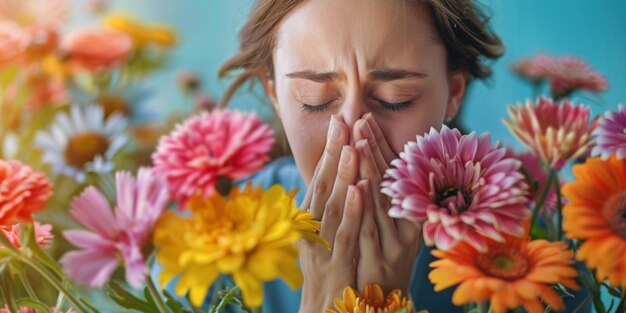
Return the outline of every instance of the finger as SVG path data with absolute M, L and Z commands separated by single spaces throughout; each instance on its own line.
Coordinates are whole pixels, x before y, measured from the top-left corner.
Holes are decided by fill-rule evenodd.
M 343 212 L 349 186 L 354 183 L 359 172 L 358 165 L 358 155 L 353 147 L 345 145 L 343 148 L 341 155 L 338 172 L 334 182 L 332 191 L 325 206 L 320 231 L 320 236 L 328 242 L 333 242 L 343 215 Z
M 381 177 L 375 163 L 367 140 L 360 140 L 356 145 L 360 157 L 359 168 L 360 178 L 369 180 L 369 192 L 374 202 L 372 202 L 375 220 L 378 227 L 381 244 L 381 247 L 390 247 L 397 243 L 398 237 L 396 225 L 394 220 L 388 216 L 388 211 L 390 204 L 387 198 L 380 193 L 380 189 Z
M 336 262 L 344 264 L 347 266 L 354 266 L 354 260 L 356 253 L 359 231 L 360 231 L 362 215 L 362 200 L 360 191 L 356 186 L 352 185 L 348 187 L 348 189 L 342 219 L 336 234 L 333 247 L 333 253 L 332 257 Z
M 378 169 L 381 176 L 381 178 L 388 167 L 388 163 L 385 159 L 373 134 L 373 133 L 365 119 L 361 119 L 355 123 L 355 126 L 353 130 L 353 136 L 357 142 L 363 139 L 367 140 L 370 147 L 376 163 Z
M 308 188 L 306 200 L 310 202 L 309 206 L 309 210 L 317 220 L 321 220 L 324 213 L 325 205 L 332 190 L 338 167 L 342 148 L 348 142 L 348 137 L 347 126 L 343 123 L 333 114 L 331 121 L 323 154 L 320 160 L 321 164 L 317 173 L 313 178 Z
M 395 221 L 398 231 L 399 237 L 402 243 L 408 244 L 409 243 L 419 244 L 421 242 L 422 230 L 421 224 L 419 224 L 403 219 L 398 219 Z
M 370 260 L 378 259 L 381 254 L 379 231 L 375 222 L 373 206 L 374 205 L 369 184 L 370 184 L 369 180 L 365 179 L 360 181 L 357 185 L 361 193 L 363 206 L 362 216 L 362 220 L 359 237 L 359 250 L 362 258 Z
M 387 141 L 382 131 L 371 113 L 368 113 L 363 116 L 371 130 L 381 152 L 387 164 L 388 164 L 394 159 L 398 157 L 396 153 L 392 150 Z

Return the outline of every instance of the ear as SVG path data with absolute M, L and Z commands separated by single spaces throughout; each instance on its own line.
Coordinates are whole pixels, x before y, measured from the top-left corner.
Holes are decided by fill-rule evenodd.
M 464 97 L 468 77 L 468 73 L 465 69 L 461 69 L 453 73 L 452 73 L 449 79 L 449 93 L 448 102 L 446 107 L 445 120 L 451 120 L 456 117 L 458 113 Z
M 275 81 L 268 72 L 265 72 L 262 76 L 261 78 L 266 94 L 270 100 L 279 119 L 281 118 L 280 111 L 277 101 Z

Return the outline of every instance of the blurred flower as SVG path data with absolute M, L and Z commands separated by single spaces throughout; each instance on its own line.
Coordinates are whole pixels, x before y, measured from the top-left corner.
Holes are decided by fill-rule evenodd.
M 46 207 L 48 199 L 52 194 L 52 186 L 45 175 L 39 172 L 35 172 L 32 168 L 18 161 L 12 160 L 6 161 L 0 159 L 0 225 L 8 226 L 18 221 L 32 222 L 32 214 L 41 211 Z
M 580 89 L 596 92 L 607 90 L 607 81 L 602 75 L 590 67 L 584 60 L 574 57 L 561 57 L 559 58 L 549 58 L 547 62 L 542 62 L 542 66 L 546 73 L 550 82 L 550 87 L 555 97 L 560 98 L 568 95 L 573 91 Z
M 256 116 L 250 113 L 223 111 L 214 111 L 210 113 L 205 112 L 199 115 L 191 117 L 178 126 L 170 135 L 162 137 L 153 158 L 156 173 L 166 177 L 170 185 L 173 196 L 184 204 L 190 197 L 199 192 L 204 197 L 210 196 L 214 191 L 218 179 L 223 178 L 238 180 L 259 170 L 268 159 L 267 154 L 274 141 L 272 130 Z
M 174 45 L 176 41 L 176 36 L 172 28 L 162 25 L 149 25 L 129 16 L 121 14 L 113 14 L 108 16 L 104 20 L 104 24 L 107 28 L 123 32 L 129 35 L 132 39 L 135 48 L 140 49 L 147 45 L 153 44 L 165 47 L 169 47 Z
M 140 168 L 136 180 L 129 172 L 116 172 L 117 203 L 114 213 L 105 197 L 95 187 L 89 187 L 79 196 L 73 200 L 71 214 L 74 219 L 91 230 L 70 230 L 62 232 L 68 241 L 83 250 L 67 252 L 60 260 L 69 277 L 79 283 L 94 287 L 102 287 L 108 280 L 113 271 L 122 263 L 125 267 L 125 276 L 128 283 L 135 288 L 141 288 L 148 270 L 141 251 L 143 245 L 148 244 L 155 223 L 165 208 L 169 200 L 166 182 L 148 168 Z
M 427 245 L 436 245 L 439 249 L 446 250 L 462 241 L 466 241 L 481 251 L 485 251 L 486 245 L 485 237 L 503 241 L 502 232 L 522 237 L 524 230 L 520 222 L 529 216 L 531 212 L 526 208 L 528 188 L 520 171 L 520 161 L 504 157 L 506 149 L 497 149 L 496 145 L 492 145 L 488 132 L 478 137 L 473 133 L 464 136 L 456 129 L 450 129 L 444 125 L 440 133 L 432 128 L 429 134 L 418 136 L 416 142 L 408 142 L 399 159 L 392 161 L 392 168 L 388 169 L 381 191 L 392 198 L 392 205 L 389 211 L 389 215 L 396 218 L 403 218 L 417 223 L 424 222 L 424 238 Z
M 538 99 L 536 104 L 529 100 L 524 105 L 520 103 L 515 106 L 508 106 L 510 118 L 502 120 L 509 129 L 513 135 L 539 155 L 543 161 L 553 168 L 559 169 L 563 167 L 568 160 L 576 158 L 586 153 L 591 144 L 591 134 L 597 125 L 597 119 L 590 120 L 590 109 L 583 105 L 576 106 L 567 100 L 564 100 L 558 104 L 551 99 L 542 97 Z
M 451 300 L 457 306 L 473 302 L 490 301 L 494 313 L 505 313 L 509 308 L 513 310 L 521 306 L 528 312 L 544 313 L 541 299 L 554 310 L 562 310 L 565 305 L 557 292 L 547 285 L 554 284 L 561 284 L 571 289 L 578 290 L 575 278 L 579 275 L 574 267 L 573 253 L 563 241 L 552 242 L 541 240 L 530 241 L 526 238 L 516 238 L 505 234 L 505 241 L 500 243 L 489 239 L 487 252 L 481 253 L 465 242 L 448 251 L 433 250 L 432 254 L 439 259 L 430 264 L 431 270 L 429 278 L 437 292 L 458 284 Z
M 24 53 L 28 45 L 29 39 L 28 35 L 24 31 L 24 30 L 15 24 L 8 22 L 0 22 L 0 67 L 14 61 Z
M 36 241 L 38 245 L 42 248 L 46 248 L 48 244 L 55 236 L 51 233 L 52 225 L 46 224 L 41 224 L 36 221 L 33 224 Z M 2 232 L 16 248 L 21 249 L 20 239 L 21 233 L 21 229 L 20 224 L 17 223 L 12 225 L 0 225 L 0 232 Z
M 207 93 L 203 91 L 198 91 L 194 96 L 193 102 L 196 109 L 200 111 L 209 111 L 209 112 L 215 109 L 218 105 L 216 100 L 211 96 Z
M 584 240 L 577 253 L 577 258 L 586 261 L 588 267 L 596 270 L 596 276 L 599 282 L 608 279 L 613 286 L 624 286 L 626 282 L 626 159 L 620 160 L 613 154 L 607 161 L 597 158 L 588 159 L 584 164 L 575 165 L 573 169 L 575 180 L 565 185 L 562 189 L 563 195 L 571 202 L 564 207 L 563 212 L 565 217 L 563 226 L 568 238 Z
M 108 0 L 88 0 L 86 3 L 86 11 L 93 14 L 97 14 L 102 13 L 106 11 L 108 6 L 109 5 Z
M 598 127 L 593 131 L 593 135 L 597 136 L 592 152 L 592 156 L 601 156 L 604 160 L 608 159 L 611 154 L 615 154 L 618 159 L 622 159 L 626 158 L 626 107 L 621 103 L 617 111 L 607 111 L 604 116 L 600 118 Z
M 343 294 L 343 299 L 336 298 L 334 304 L 336 310 L 326 308 L 325 313 L 380 313 L 403 312 L 399 310 L 405 309 L 407 313 L 414 313 L 411 301 L 406 298 L 399 289 L 394 290 L 388 294 L 386 298 L 381 287 L 377 284 L 370 284 L 365 287 L 364 291 L 360 296 L 356 290 L 349 286 L 345 287 Z M 423 310 L 418 313 L 427 313 Z
M 513 71 L 520 76 L 532 82 L 537 83 L 546 78 L 547 74 L 545 69 L 545 65 L 551 61 L 551 57 L 543 54 L 539 54 L 529 59 L 525 59 L 518 62 L 513 66 Z
M 126 126 L 127 122 L 123 117 L 117 114 L 105 119 L 103 111 L 101 107 L 94 105 L 83 106 L 79 105 L 72 105 L 69 112 L 61 112 L 56 115 L 55 121 L 48 131 L 41 131 L 36 134 L 36 145 L 44 151 L 43 161 L 52 164 L 54 171 L 68 175 L 73 176 L 80 182 L 85 180 L 87 172 L 91 171 L 99 173 L 112 171 L 113 167 L 111 159 L 125 144 L 127 137 L 122 133 Z
M 67 0 L 2 0 L 0 3 L 0 20 L 9 20 L 23 26 L 42 25 L 57 25 L 66 21 L 69 14 L 69 5 Z
M 193 92 L 197 90 L 201 85 L 201 81 L 197 74 L 193 72 L 189 71 L 180 71 L 177 76 L 177 81 L 180 88 L 185 92 Z
M 528 151 L 520 152 L 516 152 L 511 149 L 507 149 L 506 158 L 511 158 L 519 160 L 522 165 L 522 169 L 525 170 L 528 176 L 526 176 L 528 186 L 533 186 L 536 182 L 536 191 L 532 188 L 530 188 L 529 201 L 529 205 L 535 207 L 534 199 L 545 189 L 548 178 L 548 174 L 542 165 L 541 160 L 535 153 Z M 547 208 L 551 213 L 557 208 L 557 195 L 554 188 L 550 188 L 544 202 L 544 208 Z
M 48 105 L 55 104 L 61 104 L 69 101 L 69 96 L 62 79 L 51 75 L 43 71 L 26 72 L 26 86 L 28 91 L 28 95 L 26 95 L 25 104 L 26 108 L 31 112 L 36 112 Z
M 27 55 L 30 59 L 35 60 L 42 58 L 48 54 L 53 53 L 57 50 L 59 43 L 59 37 L 60 37 L 58 28 L 50 25 L 39 25 L 37 26 L 32 26 L 26 29 L 25 30 L 28 35 L 29 43 L 26 52 Z
M 71 62 L 77 66 L 92 71 L 109 69 L 118 65 L 125 61 L 132 49 L 132 42 L 130 37 L 126 34 L 118 31 L 97 29 L 91 30 L 84 29 L 73 32 L 66 37 L 63 43 L 63 48 L 69 56 Z
M 289 194 L 279 185 L 275 185 L 265 192 L 259 187 L 253 188 L 249 185 L 244 189 L 234 188 L 226 199 L 217 193 L 203 199 L 199 193 L 188 202 L 188 207 L 192 214 L 188 216 L 181 216 L 172 211 L 165 212 L 157 223 L 154 235 L 154 243 L 157 249 L 157 259 L 164 269 L 159 275 L 160 285 L 165 286 L 177 276 L 181 276 L 174 289 L 177 294 L 182 296 L 188 291 L 192 303 L 198 307 L 204 300 L 210 286 L 220 273 L 232 275 L 235 282 L 242 290 L 244 303 L 249 307 L 259 307 L 263 299 L 263 282 L 281 278 L 294 290 L 300 287 L 302 280 L 302 275 L 298 265 L 298 251 L 294 244 L 301 238 L 324 242 L 316 233 L 319 229 L 320 223 L 314 220 L 312 215 L 295 207 L 294 193 Z

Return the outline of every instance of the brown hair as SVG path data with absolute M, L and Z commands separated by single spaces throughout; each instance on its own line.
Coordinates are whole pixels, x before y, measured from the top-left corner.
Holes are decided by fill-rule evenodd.
M 488 18 L 473 0 L 407 0 L 425 4 L 430 12 L 441 39 L 445 45 L 447 50 L 448 70 L 453 71 L 464 68 L 468 71 L 471 79 L 482 79 L 491 75 L 491 70 L 485 63 L 486 59 L 496 59 L 503 54 L 503 46 L 498 36 L 488 27 Z M 228 88 L 220 101 L 222 106 L 228 103 L 236 91 L 246 83 L 252 86 L 266 75 L 271 74 L 273 70 L 272 57 L 273 48 L 281 21 L 305 0 L 259 0 L 253 9 L 246 23 L 240 31 L 240 48 L 238 53 L 224 63 L 219 71 L 220 79 L 235 71 L 242 70 Z

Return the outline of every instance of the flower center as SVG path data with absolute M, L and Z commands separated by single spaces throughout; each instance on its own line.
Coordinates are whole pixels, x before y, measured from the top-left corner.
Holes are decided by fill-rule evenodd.
M 95 101 L 103 108 L 105 116 L 107 118 L 111 115 L 115 113 L 119 113 L 125 116 L 130 116 L 131 112 L 131 108 L 127 102 L 123 97 L 113 94 L 101 94 Z
M 469 193 L 467 190 L 456 187 L 448 187 L 444 189 L 437 192 L 435 201 L 440 207 L 448 209 L 450 213 L 457 214 L 462 213 L 468 209 L 471 202 L 471 198 Z
M 626 191 L 622 191 L 624 192 L 614 194 L 605 202 L 603 210 L 603 214 L 606 220 L 614 231 L 616 233 L 622 237 L 626 239 Z
M 65 150 L 65 157 L 68 164 L 79 168 L 83 167 L 86 163 L 91 162 L 98 155 L 103 155 L 107 150 L 110 144 L 108 139 L 103 135 L 96 133 L 81 133 L 70 139 Z
M 490 251 L 482 254 L 477 258 L 478 267 L 482 269 L 487 274 L 501 279 L 510 280 L 515 280 L 525 275 L 528 270 L 528 260 L 516 247 L 500 246 L 498 247 L 490 247 Z

